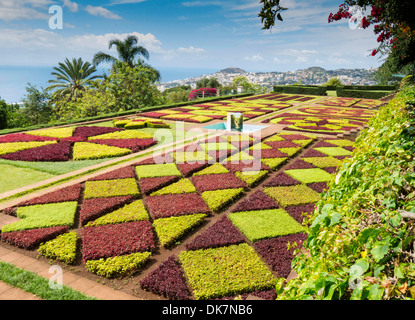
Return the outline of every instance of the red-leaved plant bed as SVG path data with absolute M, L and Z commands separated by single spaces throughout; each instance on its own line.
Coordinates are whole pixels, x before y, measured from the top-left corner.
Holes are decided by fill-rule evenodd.
M 6 143 L 23 142 L 40 141 L 38 142 L 49 141 L 55 141 L 59 140 L 57 138 L 45 137 L 38 136 L 20 133 L 13 133 L 15 134 L 10 134 L 2 136 L 0 136 L 0 143 Z
M 295 234 L 273 238 L 271 239 L 261 240 L 254 243 L 254 246 L 256 250 L 267 262 L 271 267 L 272 265 L 272 270 L 276 271 L 279 277 L 287 278 L 291 271 L 291 263 L 294 256 L 293 255 L 294 248 L 290 248 L 290 250 L 287 250 L 287 244 L 296 242 L 299 248 L 305 240 L 307 236 L 301 233 L 299 234 Z
M 129 149 L 133 152 L 138 152 L 146 149 L 152 146 L 157 144 L 157 141 L 152 138 L 148 138 L 150 139 L 108 139 L 90 140 L 89 142 L 97 144 L 106 145 L 120 148 L 124 148 Z
M 90 221 L 94 220 L 105 214 L 115 210 L 126 204 L 130 202 L 134 199 L 134 195 L 125 196 L 108 198 L 104 198 L 88 199 L 84 200 L 81 206 L 80 213 L 80 221 L 81 225 L 84 225 Z
M 203 169 L 210 165 L 209 164 L 207 161 L 203 163 L 190 163 L 186 162 L 184 163 L 176 164 L 178 169 L 184 177 L 187 177 L 194 173 Z
M 177 194 L 167 195 L 153 196 L 147 197 L 145 201 L 150 214 L 153 219 L 164 218 L 168 217 L 202 213 L 207 214 L 211 214 L 210 209 L 199 194 L 193 193 L 188 194 Z
M 98 176 L 93 178 L 88 179 L 88 181 L 108 180 L 120 179 L 135 178 L 135 175 L 134 170 L 132 166 L 127 166 L 127 167 L 115 170 L 112 171 Z
M 274 148 L 289 148 L 294 147 L 292 148 L 297 148 L 300 146 L 290 141 L 264 141 L 264 143 Z
M 273 177 L 269 180 L 264 183 L 263 186 L 266 187 L 272 187 L 285 186 L 289 186 L 301 184 L 300 182 L 291 177 L 285 173 L 283 172 L 279 172 L 281 173 L 278 173 Z
M 205 231 L 194 238 L 190 243 L 186 245 L 187 250 L 194 250 L 210 248 L 215 248 L 217 247 L 238 244 L 245 242 L 244 237 L 228 218 L 224 216 Z
M 184 276 L 182 272 L 178 261 L 175 256 L 170 256 L 167 260 L 162 263 L 158 268 L 147 275 L 144 279 L 140 281 L 140 285 L 142 289 L 165 297 L 166 298 L 174 300 L 190 300 L 190 294 L 185 281 Z
M 315 191 L 319 193 L 322 193 L 327 187 L 328 183 L 326 182 L 317 182 L 306 185 Z
M 285 170 L 302 169 L 307 169 L 316 168 L 316 167 L 309 163 L 302 160 L 295 160 L 294 162 L 290 164 L 286 167 L 285 166 Z
M 249 296 L 254 296 L 264 300 L 275 300 L 277 296 L 276 290 L 272 289 L 268 290 L 258 291 L 254 291 L 249 293 L 244 293 L 237 296 L 229 296 L 216 299 L 214 300 L 235 300 L 236 297 L 240 297 L 242 300 L 246 300 Z
M 291 206 L 285 207 L 285 211 L 289 213 L 291 217 L 293 217 L 298 223 L 302 224 L 305 217 L 310 215 L 314 210 L 315 206 L 315 204 L 311 203 L 308 204 Z
M 145 113 L 141 113 L 140 116 L 145 117 L 156 118 L 160 118 L 164 116 L 170 115 L 169 113 L 153 112 L 149 112 Z
M 264 170 L 271 171 L 271 169 L 260 161 L 260 159 L 254 159 L 256 160 L 248 161 L 239 161 L 237 162 L 231 161 L 223 164 L 224 167 L 232 173 L 238 172 L 249 171 L 257 171 Z
M 191 179 L 196 188 L 200 192 L 209 191 L 222 189 L 239 188 L 247 188 L 246 183 L 241 180 L 231 173 L 225 173 L 221 174 L 204 175 L 196 176 L 191 177 Z
M 286 154 L 278 150 L 274 149 L 259 149 L 257 150 L 249 150 L 248 153 L 252 156 L 259 159 L 264 158 L 286 158 L 290 157 Z
M 121 128 L 109 127 L 101 127 L 93 126 L 87 127 L 89 126 L 85 126 L 83 127 L 79 127 L 75 128 L 73 135 L 75 137 L 82 137 L 87 138 L 93 136 L 119 131 L 123 131 L 125 130 Z
M 18 207 L 23 206 L 27 206 L 43 204 L 54 203 L 67 202 L 74 201 L 78 201 L 81 191 L 81 183 L 71 186 L 39 196 L 35 198 L 28 200 L 22 202 L 17 205 Z
M 91 227 L 87 227 L 83 228 L 83 239 L 82 243 L 83 249 L 83 261 L 100 259 L 101 258 L 107 258 L 139 252 L 143 252 L 148 251 L 153 252 L 155 249 L 155 239 L 152 224 L 148 221 L 136 221 L 132 222 L 110 225 L 106 225 Z
M 276 202 L 271 198 L 267 195 L 265 194 L 263 190 L 259 189 L 260 190 L 257 190 L 251 195 L 247 198 L 237 203 L 237 204 L 232 210 L 232 212 L 238 212 L 258 210 L 263 210 L 274 209 L 278 208 L 278 206 Z
M 59 142 L 59 143 L 37 147 L 8 154 L 2 155 L 1 158 L 9 160 L 22 161 L 34 162 L 38 161 L 59 162 L 68 161 L 69 159 L 71 147 L 71 143 L 67 142 Z
M 181 178 L 178 176 L 162 176 L 164 177 L 144 178 L 140 179 L 139 182 L 139 186 L 141 190 L 141 192 L 147 195 L 151 194 L 151 193 L 160 189 L 170 184 L 179 180 Z
M 23 249 L 29 250 L 33 249 L 41 243 L 52 239 L 56 237 L 61 234 L 65 233 L 69 231 L 69 226 L 57 226 L 55 227 L 43 228 L 27 230 L 14 231 L 1 234 L 1 240 L 5 242 Z

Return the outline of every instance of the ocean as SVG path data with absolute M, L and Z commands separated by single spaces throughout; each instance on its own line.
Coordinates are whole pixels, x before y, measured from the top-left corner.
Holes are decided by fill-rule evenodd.
M 0 99 L 4 100 L 8 103 L 16 103 L 21 102 L 26 92 L 26 87 L 28 83 L 32 84 L 38 88 L 49 86 L 48 80 L 55 78 L 50 74 L 53 70 L 53 67 L 23 66 L 0 66 Z M 167 82 L 175 80 L 181 80 L 189 78 L 217 72 L 219 69 L 197 68 L 154 67 L 160 71 L 162 78 L 162 82 Z M 106 69 L 99 69 L 99 73 L 105 71 L 108 73 Z

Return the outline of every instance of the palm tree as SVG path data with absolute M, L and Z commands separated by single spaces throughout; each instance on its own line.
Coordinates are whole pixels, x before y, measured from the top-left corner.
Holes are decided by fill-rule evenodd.
M 92 74 L 96 72 L 96 67 L 89 62 L 84 62 L 82 58 L 69 60 L 67 57 L 64 62 L 59 63 L 59 67 L 54 67 L 55 72 L 50 73 L 57 78 L 54 80 L 49 80 L 49 83 L 54 83 L 45 90 L 51 90 L 58 89 L 53 92 L 52 98 L 56 98 L 66 96 L 70 99 L 79 97 L 82 92 L 89 86 L 90 81 L 103 77 L 99 75 L 92 76 Z
M 148 60 L 149 58 L 149 53 L 146 48 L 137 45 L 139 39 L 135 36 L 131 35 L 124 40 L 114 39 L 109 42 L 109 49 L 111 49 L 114 44 L 118 53 L 118 59 L 110 55 L 103 52 L 99 52 L 95 54 L 93 59 L 93 63 L 96 67 L 99 63 L 105 62 L 113 64 L 117 61 L 128 63 L 132 67 L 134 67 L 134 60 L 136 56 L 142 56 Z

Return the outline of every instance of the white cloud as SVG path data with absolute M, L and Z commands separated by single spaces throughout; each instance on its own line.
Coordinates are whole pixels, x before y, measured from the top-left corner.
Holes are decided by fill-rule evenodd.
M 188 53 L 192 54 L 197 53 L 203 53 L 206 51 L 202 48 L 196 48 L 192 46 L 191 46 L 187 48 L 182 47 L 178 48 L 177 51 L 179 53 Z
M 79 9 L 79 7 L 77 3 L 75 2 L 73 2 L 69 0 L 63 0 L 63 6 L 68 8 L 71 12 L 77 12 Z
M 24 20 L 49 19 L 49 17 L 47 8 L 54 3 L 50 0 L 26 0 L 28 1 L 20 0 L 0 0 L 0 20 L 7 22 L 15 20 Z
M 244 58 L 246 60 L 252 62 L 256 62 L 264 60 L 264 58 L 259 54 L 255 54 L 257 55 L 250 56 L 250 57 L 248 56 Z
M 110 4 L 111 5 L 129 4 L 133 4 L 140 3 L 147 1 L 148 0 L 112 0 Z
M 89 5 L 85 7 L 85 10 L 90 14 L 96 16 L 101 16 L 108 19 L 113 19 L 117 20 L 122 19 L 122 17 L 118 15 L 103 7 L 99 6 L 93 6 Z

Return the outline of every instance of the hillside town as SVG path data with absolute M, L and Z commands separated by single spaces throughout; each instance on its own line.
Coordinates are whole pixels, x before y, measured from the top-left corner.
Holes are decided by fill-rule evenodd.
M 373 75 L 376 69 L 348 69 L 326 70 L 320 67 L 312 67 L 295 71 L 281 72 L 247 72 L 239 68 L 229 68 L 221 70 L 213 74 L 172 81 L 159 84 L 158 89 L 162 91 L 178 86 L 189 85 L 194 89 L 196 86 L 196 82 L 204 78 L 216 78 L 223 85 L 230 85 L 235 77 L 242 76 L 246 77 L 250 82 L 270 88 L 274 85 L 284 85 L 298 83 L 306 85 L 320 85 L 325 83 L 330 79 L 334 77 L 339 78 L 342 83 L 346 85 L 374 85 Z

